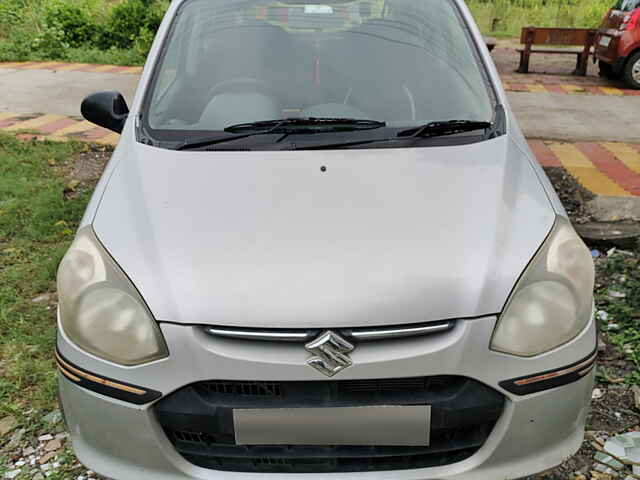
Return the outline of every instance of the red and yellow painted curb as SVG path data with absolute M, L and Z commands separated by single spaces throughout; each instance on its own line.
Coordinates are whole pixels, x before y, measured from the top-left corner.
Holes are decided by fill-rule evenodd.
M 612 142 L 578 142 L 574 143 L 538 140 L 530 140 L 529 145 L 543 167 L 563 167 L 584 187 L 595 194 L 615 196 L 640 196 L 640 144 Z M 6 112 L 0 114 L 0 131 L 15 133 L 22 138 L 33 138 L 57 141 L 66 141 L 70 139 L 113 146 L 117 144 L 119 135 L 109 130 L 99 127 L 83 119 L 51 114 L 18 114 Z
M 108 73 L 127 74 L 140 74 L 142 71 L 142 67 L 121 66 L 109 65 L 78 63 L 52 62 L 0 62 L 0 68 L 6 69 L 29 70 L 42 70 L 67 71 Z
M 574 94 L 591 95 L 635 96 L 640 96 L 640 90 L 625 89 L 600 85 L 561 84 L 541 83 L 525 83 L 503 82 L 504 90 L 512 92 L 547 93 Z
M 22 138 L 32 138 L 45 139 L 57 141 L 66 141 L 70 139 L 114 146 L 117 144 L 120 135 L 81 119 L 59 115 L 49 114 L 17 114 L 3 111 L 0 115 L 0 131 L 17 133 Z
M 548 167 L 563 167 L 585 188 L 595 194 L 624 197 L 635 196 L 640 196 L 640 144 L 634 144 L 615 142 L 578 142 L 574 143 L 545 141 L 541 140 L 530 140 L 529 144 L 541 164 Z

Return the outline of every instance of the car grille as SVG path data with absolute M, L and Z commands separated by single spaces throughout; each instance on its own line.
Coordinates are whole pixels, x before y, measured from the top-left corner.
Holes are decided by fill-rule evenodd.
M 472 456 L 486 441 L 503 409 L 504 397 L 496 391 L 474 380 L 457 376 L 433 376 L 408 378 L 299 382 L 275 381 L 205 381 L 188 386 L 162 399 L 154 407 L 157 418 L 173 446 L 186 460 L 200 467 L 225 471 L 289 473 L 378 471 L 433 467 L 454 463 Z M 249 446 L 236 445 L 233 427 L 233 408 L 279 408 L 390 405 L 416 405 L 431 404 L 431 429 L 429 446 L 421 447 L 377 446 L 337 446 L 271 445 Z

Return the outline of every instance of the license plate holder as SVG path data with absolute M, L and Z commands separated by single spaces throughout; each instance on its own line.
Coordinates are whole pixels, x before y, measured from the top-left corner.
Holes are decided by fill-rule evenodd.
M 390 405 L 381 406 L 299 408 L 233 409 L 235 440 L 237 445 L 335 445 L 382 446 L 429 446 L 431 411 L 430 405 L 406 406 Z

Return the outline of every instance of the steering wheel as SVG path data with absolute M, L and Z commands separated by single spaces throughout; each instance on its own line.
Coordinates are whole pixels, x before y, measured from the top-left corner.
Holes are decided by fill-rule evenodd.
M 225 93 L 261 92 L 269 96 L 273 96 L 273 93 L 268 83 L 259 79 L 244 77 L 237 77 L 217 83 L 210 88 L 208 92 L 208 96 L 211 100 L 216 96 Z

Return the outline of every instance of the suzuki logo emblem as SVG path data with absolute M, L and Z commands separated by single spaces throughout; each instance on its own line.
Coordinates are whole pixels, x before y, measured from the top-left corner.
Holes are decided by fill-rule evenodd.
M 355 347 L 333 331 L 327 330 L 319 335 L 316 339 L 310 342 L 305 345 L 306 350 L 315 355 L 307 360 L 307 364 L 316 369 L 325 375 L 331 377 L 354 363 L 352 361 L 348 355 Z

